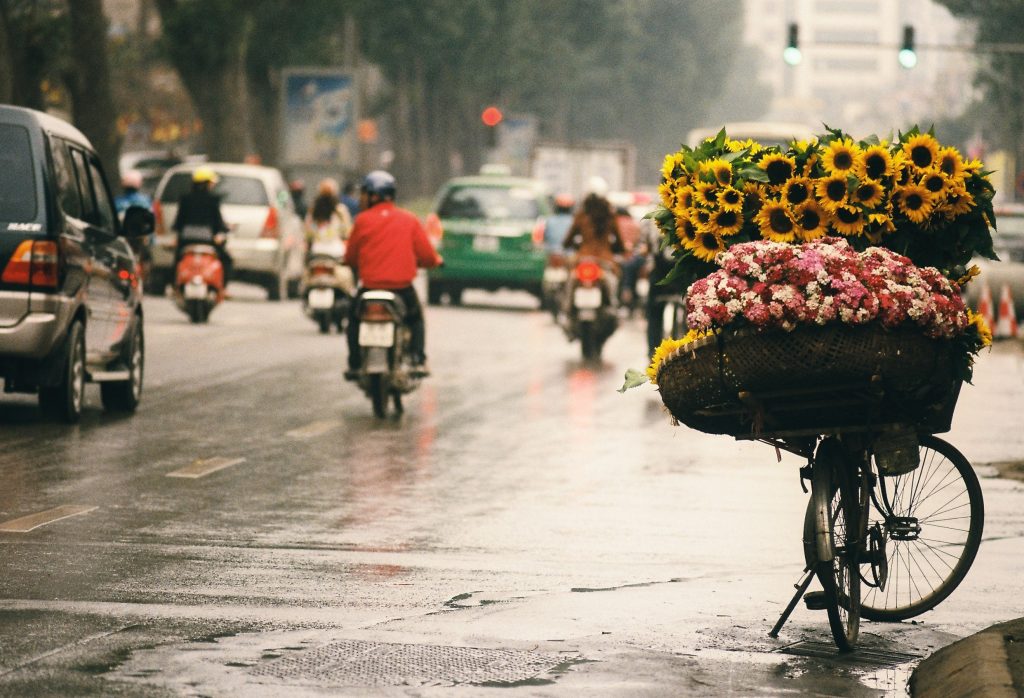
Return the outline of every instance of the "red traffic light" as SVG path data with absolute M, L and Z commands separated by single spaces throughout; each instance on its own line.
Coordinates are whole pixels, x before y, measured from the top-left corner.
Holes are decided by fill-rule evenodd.
M 497 107 L 491 106 L 484 109 L 481 115 L 481 118 L 484 124 L 489 127 L 494 127 L 502 121 L 504 115 Z

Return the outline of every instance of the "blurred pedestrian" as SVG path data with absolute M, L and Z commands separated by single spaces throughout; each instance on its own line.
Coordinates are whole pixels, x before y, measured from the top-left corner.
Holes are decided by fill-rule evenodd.
M 349 211 L 351 217 L 353 221 L 360 211 L 360 205 L 359 201 L 355 196 L 355 185 L 351 182 L 346 182 L 342 191 L 341 197 L 341 201 Z
M 305 199 L 305 181 L 299 178 L 289 181 L 289 192 L 291 196 L 296 214 L 301 218 L 305 218 L 308 208 Z

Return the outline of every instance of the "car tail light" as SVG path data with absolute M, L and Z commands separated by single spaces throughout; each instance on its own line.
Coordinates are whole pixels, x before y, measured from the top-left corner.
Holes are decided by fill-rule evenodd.
M 576 266 L 575 273 L 576 279 L 582 283 L 594 283 L 602 277 L 603 273 L 601 267 L 597 263 L 591 262 L 582 262 Z
M 390 306 L 386 303 L 372 302 L 364 303 L 361 313 L 361 318 L 364 321 L 377 322 L 392 322 L 393 318 Z
M 279 219 L 277 209 L 271 205 L 267 217 L 260 235 L 263 238 L 278 238 L 280 233 L 279 226 Z
M 21 242 L 8 262 L 0 280 L 6 283 L 46 287 L 54 287 L 58 286 L 59 250 L 56 242 L 45 240 L 26 240 Z
M 425 229 L 429 238 L 433 243 L 436 248 L 439 244 L 444 234 L 443 228 L 439 216 L 435 213 L 429 213 L 425 220 Z
M 159 200 L 154 200 L 152 206 L 152 210 L 154 214 L 155 222 L 155 229 L 157 233 L 162 235 L 164 232 L 164 226 L 162 206 Z
M 536 222 L 532 231 L 532 241 L 535 247 L 540 247 L 544 246 L 546 225 L 544 217 L 539 217 Z

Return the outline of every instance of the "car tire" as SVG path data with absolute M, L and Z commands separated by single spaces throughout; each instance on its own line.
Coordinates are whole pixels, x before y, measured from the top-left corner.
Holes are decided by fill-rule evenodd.
M 300 279 L 296 278 L 287 280 L 287 298 L 292 299 L 298 299 L 300 296 Z
M 80 320 L 74 320 L 69 328 L 65 342 L 64 363 L 58 385 L 42 387 L 39 392 L 39 405 L 44 414 L 51 418 L 71 424 L 78 422 L 81 416 L 86 376 L 85 358 L 86 354 L 84 326 Z
M 273 301 L 280 301 L 287 296 L 287 282 L 283 276 L 283 272 L 273 276 L 266 286 L 268 300 Z
M 107 411 L 133 413 L 136 409 L 141 399 L 144 373 L 144 360 L 145 348 L 141 316 L 136 317 L 130 340 L 124 349 L 122 359 L 129 372 L 129 379 L 122 381 L 115 381 L 100 383 L 102 405 Z
M 441 304 L 444 288 L 440 283 L 434 282 L 429 282 L 427 291 L 428 303 L 429 305 L 436 306 Z

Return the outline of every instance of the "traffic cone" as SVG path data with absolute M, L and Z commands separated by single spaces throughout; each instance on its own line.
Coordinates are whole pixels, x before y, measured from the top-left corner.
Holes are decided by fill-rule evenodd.
M 983 282 L 977 306 L 977 312 L 984 320 L 989 328 L 995 329 L 995 315 L 993 306 L 993 302 L 990 289 L 987 282 Z
M 1001 289 L 997 322 L 995 326 L 994 338 L 1016 338 L 1018 335 L 1018 325 L 1012 297 L 1008 284 L 1003 284 Z

